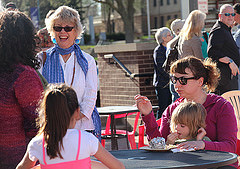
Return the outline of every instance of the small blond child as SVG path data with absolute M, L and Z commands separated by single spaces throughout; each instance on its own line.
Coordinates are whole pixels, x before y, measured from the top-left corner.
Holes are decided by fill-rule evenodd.
M 180 143 L 186 141 L 193 141 L 206 140 L 210 141 L 210 139 L 204 135 L 206 135 L 205 127 L 206 127 L 205 121 L 206 117 L 206 111 L 204 107 L 199 103 L 191 102 L 184 102 L 186 103 L 181 103 L 173 112 L 171 119 L 170 127 L 171 129 L 171 134 L 168 135 L 166 143 L 169 144 L 175 144 Z

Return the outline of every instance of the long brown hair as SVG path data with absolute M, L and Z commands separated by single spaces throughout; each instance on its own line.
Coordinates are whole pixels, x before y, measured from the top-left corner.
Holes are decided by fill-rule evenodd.
M 39 119 L 38 117 L 37 122 L 39 129 L 38 135 L 43 134 L 45 142 L 45 146 L 47 150 L 47 155 L 52 159 L 58 156 L 61 158 L 63 158 L 60 152 L 62 147 L 64 150 L 63 143 L 63 139 L 69 127 L 71 118 L 74 113 L 79 106 L 76 93 L 72 88 L 64 84 L 50 84 L 44 94 L 43 98 L 40 103 L 39 112 Z

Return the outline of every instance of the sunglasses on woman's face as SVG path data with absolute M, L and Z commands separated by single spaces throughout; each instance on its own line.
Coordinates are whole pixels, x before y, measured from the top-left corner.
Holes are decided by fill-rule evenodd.
M 71 32 L 74 27 L 65 26 L 67 27 L 54 26 L 53 29 L 57 32 L 61 32 L 62 30 L 63 28 L 65 32 Z
M 188 78 L 184 77 L 180 77 L 178 78 L 174 76 L 171 76 L 170 79 L 173 84 L 176 84 L 178 80 L 181 85 L 186 85 L 188 80 L 193 79 L 197 79 L 194 77 L 190 77 Z
M 230 16 L 230 15 L 234 17 L 236 14 L 234 13 L 224 13 L 225 16 Z

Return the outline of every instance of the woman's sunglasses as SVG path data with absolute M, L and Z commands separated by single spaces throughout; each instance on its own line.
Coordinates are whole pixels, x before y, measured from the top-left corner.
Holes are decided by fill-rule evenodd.
M 225 16 L 230 16 L 230 15 L 234 17 L 236 14 L 237 13 L 224 13 Z
M 61 32 L 62 30 L 63 28 L 65 32 L 71 32 L 74 27 L 65 26 L 67 27 L 54 26 L 53 29 L 57 32 Z
M 178 80 L 181 85 L 186 85 L 188 80 L 193 79 L 197 79 L 194 77 L 190 77 L 188 78 L 184 77 L 180 77 L 178 78 L 174 76 L 171 76 L 170 79 L 173 84 L 176 84 Z

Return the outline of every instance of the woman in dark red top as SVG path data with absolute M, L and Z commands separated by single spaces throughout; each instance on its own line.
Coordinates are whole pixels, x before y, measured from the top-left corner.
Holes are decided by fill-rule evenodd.
M 35 51 L 36 47 L 35 40 L 35 29 L 31 21 L 24 13 L 16 11 L 2 12 L 0 18 L 0 168 L 9 169 L 15 168 L 24 155 L 28 141 L 35 136 L 37 131 L 35 128 L 35 119 L 37 116 L 35 112 L 36 106 L 43 90 L 41 82 L 34 68 L 38 68 L 39 64 L 38 60 L 35 57 L 36 53 Z

